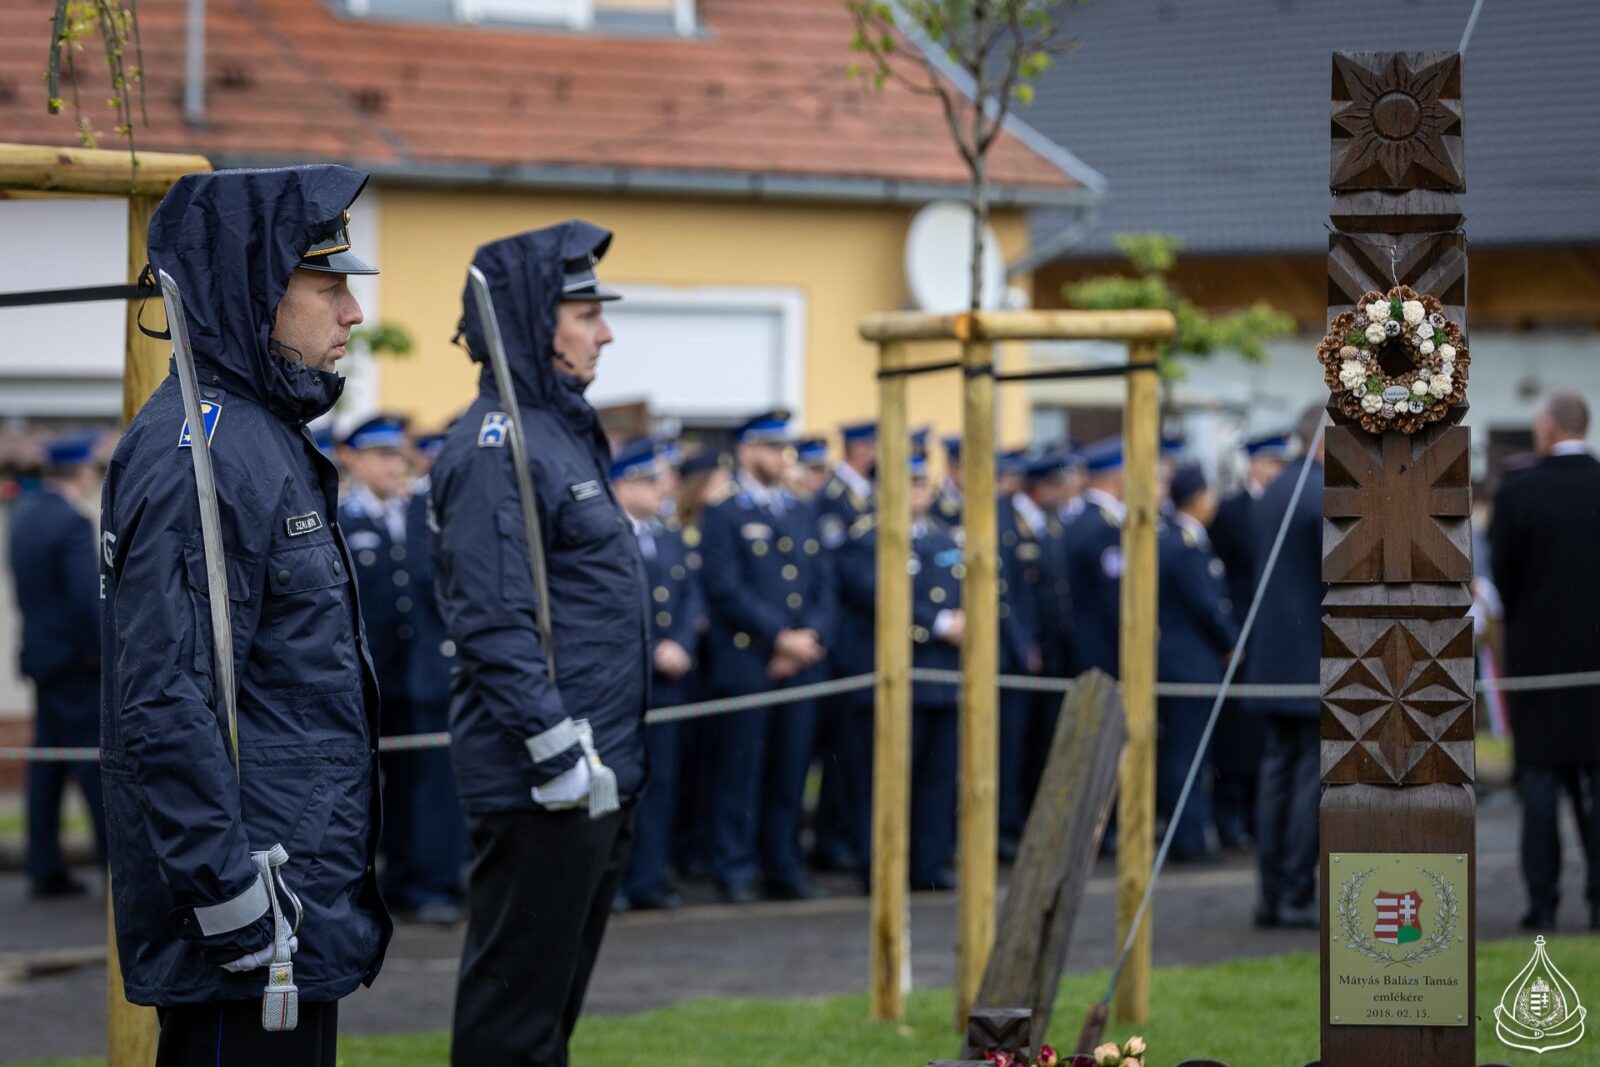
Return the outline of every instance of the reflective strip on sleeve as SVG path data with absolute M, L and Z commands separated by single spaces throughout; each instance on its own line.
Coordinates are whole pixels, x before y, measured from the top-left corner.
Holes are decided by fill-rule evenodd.
M 536 763 L 542 763 L 565 751 L 578 743 L 577 731 L 573 720 L 567 718 L 541 733 L 527 739 L 525 743 L 531 759 Z
M 219 904 L 193 908 L 194 914 L 203 935 L 208 937 L 229 933 L 249 925 L 265 914 L 269 908 L 268 894 L 260 879 L 256 878 L 246 890 L 231 900 Z

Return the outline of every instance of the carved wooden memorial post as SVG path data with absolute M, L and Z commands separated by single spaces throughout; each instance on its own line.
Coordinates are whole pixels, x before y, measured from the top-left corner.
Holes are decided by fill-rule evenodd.
M 1474 664 L 1470 606 L 1471 557 L 1469 431 L 1462 426 L 1469 356 L 1465 334 L 1467 259 L 1457 194 L 1464 191 L 1460 56 L 1452 52 L 1333 54 L 1329 334 L 1318 348 L 1331 394 L 1324 513 L 1321 746 L 1322 949 L 1321 1050 L 1325 1067 L 1396 1062 L 1468 1067 L 1475 1062 Z

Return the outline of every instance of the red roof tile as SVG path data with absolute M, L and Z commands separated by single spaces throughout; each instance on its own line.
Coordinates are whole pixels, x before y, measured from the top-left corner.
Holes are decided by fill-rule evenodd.
M 936 103 L 892 85 L 874 94 L 848 78 L 850 24 L 839 0 L 700 0 L 698 38 L 619 36 L 356 19 L 336 15 L 319 0 L 212 0 L 208 6 L 206 124 L 195 131 L 183 124 L 184 0 L 142 0 L 140 6 L 149 124 L 135 130 L 142 147 L 254 159 L 339 159 L 404 171 L 408 167 L 571 166 L 961 184 L 967 180 Z M 51 144 L 76 143 L 72 118 L 46 115 L 43 78 L 52 0 L 9 0 L 0 7 L 0 139 Z M 1009 134 L 997 142 L 991 157 L 992 181 L 1015 191 L 1062 192 L 1077 183 L 1052 162 Z M 98 41 L 85 52 L 85 111 L 100 130 L 112 128 Z

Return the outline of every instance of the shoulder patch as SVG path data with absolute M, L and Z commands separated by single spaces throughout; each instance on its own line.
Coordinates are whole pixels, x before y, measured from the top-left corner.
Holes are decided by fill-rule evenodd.
M 510 423 L 508 415 L 504 412 L 492 411 L 485 414 L 477 440 L 478 448 L 503 447 L 509 434 Z
M 200 403 L 201 415 L 207 443 L 211 443 L 221 414 L 221 406 L 219 402 L 202 400 Z M 178 447 L 183 448 L 191 447 L 190 427 L 186 418 L 181 429 Z
M 602 491 L 597 481 L 591 479 L 569 486 L 568 490 L 574 501 L 581 502 L 600 496 Z

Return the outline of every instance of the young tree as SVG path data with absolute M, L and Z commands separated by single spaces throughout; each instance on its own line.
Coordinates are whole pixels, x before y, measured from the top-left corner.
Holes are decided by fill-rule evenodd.
M 1182 242 L 1174 236 L 1157 233 L 1118 234 L 1113 241 L 1137 273 L 1136 277 L 1117 275 L 1095 276 L 1064 285 L 1062 295 L 1069 305 L 1089 310 L 1164 309 L 1172 311 L 1178 324 L 1175 338 L 1162 344 L 1159 356 L 1162 376 L 1170 380 L 1184 376 L 1178 358 L 1184 356 L 1206 358 L 1218 351 L 1234 351 L 1246 360 L 1260 363 L 1267 359 L 1264 341 L 1293 332 L 1294 319 L 1260 299 L 1249 307 L 1214 316 L 1180 295 L 1169 279 Z
M 850 70 L 876 90 L 892 80 L 915 93 L 938 99 L 955 146 L 969 172 L 972 222 L 970 310 L 979 310 L 982 279 L 982 237 L 988 221 L 988 155 L 1012 106 L 1032 102 L 1035 80 L 1063 48 L 1053 40 L 1060 14 L 1076 0 L 844 0 L 856 29 L 850 48 L 865 57 Z M 971 100 L 948 81 L 931 51 L 936 50 L 967 76 L 973 89 Z M 904 47 L 903 36 L 913 38 L 911 48 Z
M 67 75 L 80 140 L 85 147 L 96 148 L 98 137 L 90 120 L 84 113 L 80 102 L 84 79 L 77 67 L 76 56 L 84 50 L 84 41 L 98 35 L 109 72 L 111 96 L 106 99 L 107 107 L 115 114 L 115 132 L 133 147 L 134 90 L 137 86 L 141 122 L 149 123 L 144 111 L 144 85 L 142 75 L 142 46 L 134 0 L 124 7 L 121 0 L 55 0 L 50 47 L 46 69 L 48 112 L 57 115 L 67 106 L 60 87 L 63 67 Z

